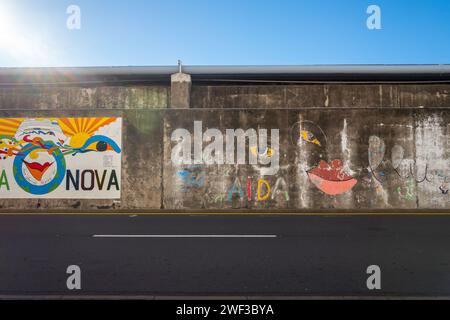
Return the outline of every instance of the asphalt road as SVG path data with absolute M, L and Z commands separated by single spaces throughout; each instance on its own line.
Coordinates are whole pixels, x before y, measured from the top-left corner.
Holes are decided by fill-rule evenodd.
M 267 296 L 441 296 L 450 296 L 450 216 L 349 216 L 343 217 L 299 216 L 103 216 L 0 216 L 0 295 L 109 295 L 170 296 L 174 295 Z M 81 269 L 82 290 L 70 292 L 66 286 L 66 270 L 69 265 L 78 265 Z M 381 266 L 381 291 L 369 291 L 366 286 L 366 268 L 373 264 Z

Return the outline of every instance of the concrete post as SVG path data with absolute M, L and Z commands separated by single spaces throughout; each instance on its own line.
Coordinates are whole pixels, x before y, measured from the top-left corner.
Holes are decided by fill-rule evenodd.
M 191 80 L 191 75 L 182 72 L 178 72 L 178 73 L 171 75 L 171 108 L 190 108 Z

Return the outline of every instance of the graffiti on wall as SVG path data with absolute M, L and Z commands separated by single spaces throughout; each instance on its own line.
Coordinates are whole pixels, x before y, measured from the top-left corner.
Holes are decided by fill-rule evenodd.
M 303 120 L 296 123 L 290 128 L 290 135 L 292 144 L 298 146 L 304 143 L 309 143 L 321 147 L 326 147 L 327 137 L 325 133 L 320 126 L 312 121 L 307 120 Z
M 449 193 L 449 189 L 447 184 L 441 184 L 443 185 L 439 186 L 439 189 L 443 195 L 448 195 Z
M 121 139 L 122 119 L 113 117 L 105 118 L 91 117 L 89 118 L 0 118 L 0 198 L 22 198 L 113 199 L 120 198 L 121 158 Z
M 375 135 L 364 131 L 364 138 L 353 134 L 355 129 L 349 126 L 344 118 L 344 130 L 351 130 L 351 134 L 343 136 L 334 128 L 326 132 L 315 122 L 304 119 L 285 129 L 272 129 L 275 133 L 282 132 L 280 145 L 277 137 L 268 144 L 267 129 L 249 129 L 245 131 L 241 129 L 228 129 L 223 133 L 217 129 L 203 130 L 202 121 L 194 121 L 194 135 L 187 130 L 179 129 L 172 134 L 172 142 L 176 143 L 172 148 L 172 161 L 178 169 L 182 165 L 192 164 L 192 168 L 177 173 L 182 179 L 181 187 L 183 192 L 187 192 L 201 189 L 207 202 L 213 206 L 221 205 L 237 207 L 250 207 L 255 204 L 264 207 L 297 207 L 310 206 L 329 197 L 338 197 L 335 203 L 355 201 L 362 206 L 384 206 L 396 205 L 398 200 L 411 202 L 410 205 L 419 205 L 419 193 L 428 195 L 429 201 L 436 201 L 442 206 L 442 198 L 449 195 L 450 174 L 445 162 L 446 152 L 439 153 L 439 164 L 431 161 L 425 150 L 425 145 L 395 131 L 386 131 L 386 135 L 380 133 L 378 128 Z M 206 174 L 200 174 L 197 169 L 192 169 L 199 164 L 209 168 Z M 396 131 L 403 126 L 395 124 Z M 418 156 L 416 147 L 423 153 Z
M 241 183 L 241 178 L 235 177 L 227 193 L 227 201 L 232 202 L 233 198 L 237 198 L 242 201 L 246 200 L 250 202 L 255 201 L 262 202 L 270 200 L 275 200 L 279 197 L 288 203 L 290 199 L 288 185 L 283 177 L 278 177 L 272 185 L 268 180 L 260 178 L 256 179 L 252 179 L 252 177 L 247 177 L 245 184 Z
M 200 165 L 190 165 L 180 169 L 177 173 L 181 181 L 180 186 L 181 192 L 186 193 L 194 189 L 199 189 L 204 187 L 205 185 L 206 174 L 204 170 L 204 166 Z
M 329 195 L 338 195 L 346 192 L 350 190 L 357 184 L 357 180 L 352 177 L 346 173 L 340 160 L 333 160 L 329 165 L 326 161 L 321 161 L 317 167 L 312 169 L 307 172 L 309 178 L 314 185 L 320 190 L 325 193 Z
M 370 136 L 369 141 L 369 149 L 368 155 L 369 165 L 368 169 L 372 178 L 377 181 L 380 186 L 384 182 L 389 179 L 390 171 L 394 176 L 391 178 L 396 178 L 404 182 L 395 189 L 400 199 L 412 201 L 416 201 L 416 184 L 428 183 L 434 186 L 443 195 L 448 195 L 448 189 L 447 184 L 449 179 L 444 170 L 430 170 L 429 164 L 425 162 L 419 165 L 416 160 L 407 158 L 405 149 L 400 144 L 395 144 L 391 149 L 391 157 L 386 160 L 386 155 L 387 151 L 385 143 L 383 139 L 377 136 Z

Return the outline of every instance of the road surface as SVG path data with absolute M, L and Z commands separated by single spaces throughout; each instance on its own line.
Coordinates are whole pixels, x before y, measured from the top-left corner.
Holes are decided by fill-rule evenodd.
M 0 295 L 5 296 L 101 296 L 216 296 L 401 296 L 405 297 L 428 296 L 450 297 L 450 216 L 241 216 L 174 216 L 48 215 L 0 215 Z M 68 265 L 78 265 L 81 269 L 81 291 L 69 291 L 66 285 Z M 381 269 L 381 291 L 369 291 L 365 282 L 369 276 L 366 272 L 369 265 L 378 265 Z

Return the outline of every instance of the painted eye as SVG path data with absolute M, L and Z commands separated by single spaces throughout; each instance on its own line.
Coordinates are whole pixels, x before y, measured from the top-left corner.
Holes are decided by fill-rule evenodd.
M 251 151 L 253 155 L 257 155 L 262 156 L 272 157 L 274 153 L 274 150 L 270 148 L 267 147 L 263 149 L 261 148 L 253 147 L 249 150 Z
M 272 157 L 274 152 L 272 151 L 274 150 L 268 147 L 264 148 L 266 149 L 260 150 L 259 154 L 262 156 Z
M 96 147 L 97 151 L 102 152 L 106 151 L 108 148 L 108 144 L 105 142 L 103 141 L 101 141 L 97 143 Z
M 266 155 L 267 153 L 268 148 L 266 147 L 267 148 L 262 149 L 264 148 L 258 148 L 258 154 L 262 156 Z
M 79 148 L 81 151 L 86 152 L 94 151 L 95 152 L 99 152 L 114 151 L 120 154 L 121 150 L 113 140 L 104 136 L 94 136 L 85 141 L 83 145 L 83 146 Z

